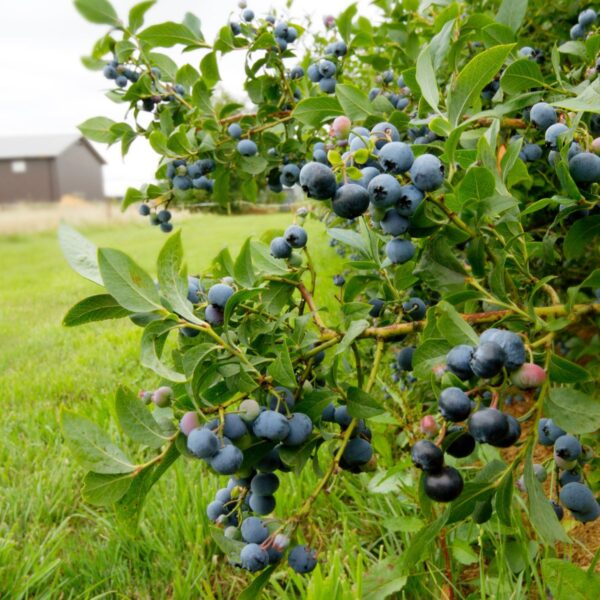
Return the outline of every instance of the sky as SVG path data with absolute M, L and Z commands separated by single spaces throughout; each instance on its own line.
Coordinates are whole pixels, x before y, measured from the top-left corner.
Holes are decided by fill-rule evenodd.
M 22 0 L 11 4 L 11 10 L 4 10 L 0 24 L 0 54 L 2 58 L 2 92 L 0 96 L 0 136 L 15 136 L 31 134 L 74 133 L 77 125 L 90 117 L 103 115 L 119 121 L 124 119 L 124 105 L 113 104 L 103 94 L 109 87 L 101 73 L 86 70 L 80 62 L 81 55 L 88 54 L 93 44 L 106 30 L 106 26 L 87 23 L 76 11 L 71 0 Z M 141 138 L 133 144 L 129 154 L 122 160 L 119 147 L 96 146 L 109 164 L 104 167 L 105 192 L 109 195 L 122 195 L 128 186 L 137 186 L 152 180 L 158 157 Z M 231 14 L 240 15 L 236 0 L 160 0 L 147 14 L 146 24 L 181 19 L 186 12 L 193 12 L 201 19 L 203 32 L 207 40 L 212 41 L 221 26 L 227 22 Z M 258 15 L 265 15 L 271 7 L 288 16 L 309 16 L 322 27 L 322 18 L 325 13 L 337 14 L 348 5 L 348 0 L 299 0 L 289 11 L 283 0 L 248 0 L 248 5 Z M 224 88 L 235 97 L 243 99 L 241 53 L 235 53 L 220 64 Z M 135 0 L 112 0 L 119 15 L 126 15 Z M 202 53 L 184 54 L 184 61 L 197 66 Z M 365 1 L 361 13 L 369 9 Z

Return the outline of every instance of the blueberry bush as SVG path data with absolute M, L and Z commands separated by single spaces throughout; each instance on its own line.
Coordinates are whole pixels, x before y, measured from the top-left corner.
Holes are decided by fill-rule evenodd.
M 124 193 L 123 209 L 136 204 L 140 214 L 167 234 L 173 230 L 172 210 L 208 205 L 229 213 L 248 203 L 282 200 L 286 193 L 302 197 L 287 229 L 245 241 L 235 258 L 226 247 L 203 274 L 185 266 L 180 230 L 169 235 L 156 262 L 156 279 L 118 249 L 99 248 L 65 225 L 59 235 L 70 266 L 105 290 L 76 304 L 65 317 L 67 327 L 104 319 L 128 318 L 141 328 L 141 366 L 161 379 L 157 388 L 136 393 L 123 384 L 116 392 L 115 415 L 128 443 L 124 450 L 87 418 L 63 411 L 63 437 L 85 470 L 83 497 L 93 504 L 114 506 L 117 516 L 134 525 L 150 488 L 176 460 L 203 460 L 205 477 L 226 477 L 206 511 L 218 546 L 234 568 L 258 574 L 240 597 L 255 598 L 277 570 L 311 574 L 322 561 L 310 519 L 320 493 L 335 494 L 340 477 L 357 477 L 366 489 L 379 488 L 404 507 L 409 520 L 388 531 L 399 540 L 394 554 L 382 538 L 363 550 L 366 574 L 355 597 L 483 597 L 567 597 L 565 587 L 582 599 L 600 586 L 595 572 L 600 554 L 577 538 L 600 517 L 597 431 L 600 426 L 599 368 L 600 214 L 600 19 L 586 2 L 508 0 L 485 2 L 373 1 L 381 16 L 375 24 L 351 4 L 337 17 L 326 16 L 323 29 L 276 13 L 257 14 L 243 2 L 211 43 L 203 37 L 197 16 L 146 26 L 144 17 L 155 1 L 140 2 L 122 20 L 107 0 L 74 0 L 84 18 L 110 27 L 83 62 L 108 80 L 107 98 L 124 106 L 123 122 L 95 116 L 79 127 L 92 141 L 120 144 L 124 155 L 136 139 L 146 140 L 159 156 L 155 182 Z M 336 294 L 327 311 L 322 304 L 323 263 L 313 260 L 309 232 L 325 228 L 344 268 L 328 285 Z M 233 51 L 244 55 L 244 87 L 252 106 L 223 101 L 218 91 L 220 58 Z M 318 481 L 291 515 L 277 511 L 277 497 L 303 469 L 313 469 Z M 567 559 L 575 543 L 587 550 L 577 565 Z M 181 48 L 182 65 L 160 49 Z M 464 576 L 474 562 L 480 578 Z

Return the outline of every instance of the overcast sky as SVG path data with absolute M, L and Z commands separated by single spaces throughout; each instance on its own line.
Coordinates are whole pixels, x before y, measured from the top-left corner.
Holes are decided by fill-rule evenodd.
M 85 70 L 80 61 L 80 56 L 88 53 L 93 43 L 105 31 L 105 26 L 89 24 L 75 10 L 71 0 L 21 0 L 11 3 L 10 10 L 4 10 L 0 22 L 0 54 L 2 58 L 2 92 L 0 96 L 0 135 L 15 135 L 76 132 L 75 126 L 91 116 L 105 115 L 121 121 L 125 113 L 123 106 L 111 103 L 103 94 L 108 85 L 101 73 Z M 109 164 L 105 168 L 105 191 L 109 194 L 122 194 L 128 185 L 135 186 L 152 179 L 158 156 L 138 139 L 123 161 L 117 148 L 107 150 L 102 146 L 97 146 Z M 211 41 L 232 12 L 239 13 L 236 0 L 159 0 L 147 15 L 146 23 L 181 19 L 186 12 L 193 12 L 201 19 L 204 36 Z M 299 0 L 289 12 L 283 0 L 249 0 L 249 6 L 258 15 L 266 14 L 271 6 L 286 14 L 305 16 L 309 13 L 321 27 L 323 13 L 337 14 L 348 5 L 348 0 Z M 237 58 L 229 58 L 221 67 L 225 88 L 231 93 L 241 97 L 242 67 Z M 112 0 L 120 15 L 125 15 L 135 0 Z M 197 66 L 201 53 L 185 54 L 185 61 Z

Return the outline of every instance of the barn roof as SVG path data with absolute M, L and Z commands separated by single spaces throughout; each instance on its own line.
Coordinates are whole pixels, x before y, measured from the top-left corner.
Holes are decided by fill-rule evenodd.
M 85 145 L 101 164 L 105 164 L 105 160 L 87 140 L 78 134 L 53 134 L 51 135 L 30 135 L 7 137 L 0 137 L 0 160 L 13 159 L 36 158 L 54 158 L 60 155 L 73 145 L 80 141 Z

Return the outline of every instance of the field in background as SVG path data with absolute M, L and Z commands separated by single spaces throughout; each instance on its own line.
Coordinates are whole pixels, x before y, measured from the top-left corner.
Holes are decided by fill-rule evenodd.
M 0 598 L 86 598 L 100 596 L 136 598 L 235 598 L 247 579 L 246 574 L 230 567 L 210 539 L 205 507 L 224 480 L 208 473 L 202 462 L 179 461 L 150 494 L 139 531 L 133 538 L 113 520 L 110 510 L 93 508 L 81 502 L 79 489 L 82 472 L 63 445 L 57 421 L 61 405 L 93 418 L 119 438 L 111 413 L 114 393 L 120 382 L 136 389 L 156 386 L 157 378 L 138 364 L 140 330 L 127 321 L 106 322 L 68 330 L 60 325 L 66 309 L 86 295 L 97 293 L 98 287 L 71 272 L 60 253 L 54 229 L 37 234 L 19 233 L 0 237 L 0 332 L 0 383 L 2 410 L 0 430 Z M 400 507 L 385 496 L 364 498 L 365 478 L 339 478 L 337 493 L 320 499 L 309 529 L 310 542 L 321 549 L 326 582 L 311 584 L 329 592 L 328 599 L 354 597 L 349 585 L 360 580 L 362 561 L 354 549 L 381 535 L 384 518 L 399 516 Z M 200 215 L 190 218 L 182 231 L 187 261 L 191 271 L 206 269 L 212 257 L 226 244 L 234 254 L 245 237 L 272 228 L 282 228 L 290 224 L 290 214 L 231 217 Z M 152 269 L 158 250 L 167 237 L 137 218 L 131 223 L 81 228 L 96 244 L 124 249 L 146 268 Z M 317 479 L 309 467 L 300 479 L 286 474 L 278 500 L 277 515 L 292 514 Z M 281 571 L 275 578 L 275 598 L 306 597 L 308 580 Z M 316 258 L 329 266 L 328 280 L 339 265 L 335 252 L 327 246 L 322 226 L 314 223 L 309 229 Z M 334 308 L 334 289 L 331 283 L 324 286 L 322 301 Z M 342 503 L 357 508 L 344 510 L 344 521 L 338 522 Z M 390 537 L 390 553 L 398 553 Z

